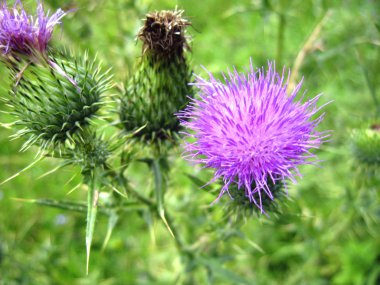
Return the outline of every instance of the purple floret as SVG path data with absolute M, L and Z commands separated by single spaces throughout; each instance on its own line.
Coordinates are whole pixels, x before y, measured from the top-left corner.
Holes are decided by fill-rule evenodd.
M 47 45 L 51 38 L 54 26 L 61 23 L 60 20 L 67 14 L 63 10 L 59 9 L 49 17 L 49 11 L 45 14 L 42 2 L 38 2 L 37 15 L 33 16 L 29 15 L 24 9 L 20 0 L 17 0 L 12 8 L 8 8 L 5 0 L 0 7 L 0 51 L 3 55 L 12 54 L 12 55 L 19 54 L 28 56 L 35 53 L 44 54 L 47 48 Z
M 273 200 L 273 194 L 268 184 L 283 182 L 288 179 L 296 184 L 296 176 L 301 177 L 297 166 L 304 164 L 312 164 L 316 162 L 316 156 L 312 153 L 312 149 L 318 149 L 328 135 L 324 132 L 318 132 L 314 130 L 323 118 L 323 114 L 314 118 L 316 113 L 320 110 L 316 105 L 320 95 L 308 100 L 304 104 L 295 98 L 301 87 L 302 81 L 288 95 L 287 91 L 288 79 L 276 72 L 274 63 L 269 63 L 266 71 L 262 68 L 255 71 L 251 63 L 250 70 L 245 74 L 239 74 L 236 70 L 224 77 L 223 81 L 216 80 L 210 72 L 208 81 L 198 76 L 194 85 L 199 91 L 199 99 L 193 99 L 186 109 L 178 114 L 182 124 L 187 130 L 185 134 L 189 141 L 184 145 L 186 159 L 216 170 L 212 181 L 223 179 L 224 185 L 218 198 L 227 193 L 231 184 L 236 184 L 240 191 L 245 191 L 245 196 L 258 207 L 264 213 L 262 202 L 263 194 Z

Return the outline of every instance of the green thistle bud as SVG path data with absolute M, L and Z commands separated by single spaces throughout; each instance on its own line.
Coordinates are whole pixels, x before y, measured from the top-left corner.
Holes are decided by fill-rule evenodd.
M 13 137 L 22 137 L 26 139 L 22 149 L 26 149 L 35 143 L 43 150 L 50 147 L 54 148 L 63 144 L 68 139 L 72 140 L 72 136 L 87 126 L 96 116 L 103 103 L 104 92 L 110 87 L 108 73 L 101 73 L 99 67 L 95 67 L 94 61 L 89 61 L 87 54 L 82 60 L 78 61 L 64 55 L 60 55 L 51 60 L 49 64 L 29 63 L 19 70 L 15 85 L 9 97 L 5 99 L 12 115 L 17 118 L 14 124 L 23 127 Z
M 354 155 L 357 160 L 365 164 L 369 165 L 376 166 L 380 165 L 380 125 L 373 125 L 370 129 L 360 130 L 354 130 L 352 133 L 352 150 Z
M 112 146 L 103 136 L 99 136 L 89 131 L 84 131 L 81 137 L 76 136 L 70 145 L 70 147 L 67 147 L 64 152 L 60 156 L 61 158 L 65 158 L 65 164 L 70 164 L 77 165 L 81 166 L 84 173 L 88 172 L 96 167 L 103 169 L 107 168 L 107 161 L 110 156 L 112 151 L 116 148 L 116 145 Z
M 147 14 L 144 26 L 140 30 L 138 37 L 143 43 L 143 49 L 142 56 L 138 63 L 136 72 L 128 82 L 125 92 L 121 98 L 120 119 L 126 131 L 132 133 L 140 129 L 134 136 L 145 142 L 157 143 L 174 139 L 180 128 L 179 122 L 174 114 L 186 106 L 188 102 L 188 97 L 193 95 L 192 87 L 187 84 L 192 81 L 192 74 L 185 57 L 185 51 L 189 49 L 184 29 L 192 23 L 182 18 L 183 11 L 174 11 L 163 11 Z

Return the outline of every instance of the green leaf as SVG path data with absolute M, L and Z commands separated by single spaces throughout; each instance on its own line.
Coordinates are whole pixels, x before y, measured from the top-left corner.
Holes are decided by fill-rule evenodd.
M 83 204 L 84 203 L 79 203 L 67 201 L 62 201 L 50 199 L 30 199 L 14 198 L 14 200 L 22 202 L 31 203 L 54 208 L 72 211 L 86 213 L 87 211 L 87 205 Z
M 171 235 L 175 238 L 175 236 L 167 221 L 165 216 L 164 201 L 164 194 L 165 190 L 163 186 L 163 177 L 160 165 L 160 163 L 159 159 L 154 159 L 151 164 L 152 169 L 154 174 L 155 192 L 157 206 L 157 210 L 160 217 L 169 231 Z
M 119 216 L 116 211 L 111 211 L 108 221 L 108 226 L 107 233 L 102 246 L 102 250 L 104 250 L 106 247 L 109 241 L 113 231 L 119 219 Z
M 210 269 L 212 274 L 214 274 L 227 281 L 231 281 L 231 284 L 243 284 L 252 285 L 255 284 L 251 281 L 249 281 L 233 272 L 229 270 L 222 267 L 222 262 L 219 260 L 212 258 L 207 258 L 199 257 L 198 256 L 197 261 L 204 266 Z
M 186 174 L 187 177 L 197 186 L 201 189 L 209 193 L 209 194 L 213 194 L 213 192 L 216 192 L 216 188 L 215 190 L 211 185 L 207 184 L 209 182 L 206 182 L 193 175 L 189 174 Z
M 260 253 L 265 254 L 265 250 L 264 252 L 263 248 L 253 241 L 247 238 L 247 242 L 254 248 L 260 252 Z

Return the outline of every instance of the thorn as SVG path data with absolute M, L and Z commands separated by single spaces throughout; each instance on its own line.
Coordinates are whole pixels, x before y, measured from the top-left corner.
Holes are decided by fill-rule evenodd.
M 0 187 L 1 186 L 6 183 L 20 175 L 22 173 L 34 166 L 34 165 L 43 159 L 45 157 L 40 157 L 40 158 L 36 160 L 23 169 L 18 172 L 7 179 L 0 183 Z
M 161 211 L 160 216 L 168 230 L 173 238 L 176 239 L 176 238 L 166 219 L 163 211 L 162 213 Z
M 33 199 L 18 198 L 16 197 L 14 198 L 9 198 L 12 200 L 19 202 L 32 203 L 36 203 L 37 200 Z

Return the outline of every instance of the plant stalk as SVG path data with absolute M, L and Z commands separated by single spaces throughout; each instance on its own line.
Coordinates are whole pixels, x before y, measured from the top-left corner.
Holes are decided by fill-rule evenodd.
M 99 179 L 98 175 L 99 175 L 97 167 L 96 166 L 91 169 L 89 186 L 87 200 L 87 215 L 86 238 L 86 256 L 87 254 L 86 263 L 86 271 L 88 275 L 89 269 L 89 262 L 91 247 L 94 231 L 97 212 L 97 207 L 99 194 L 98 185 L 99 187 L 98 179 Z

